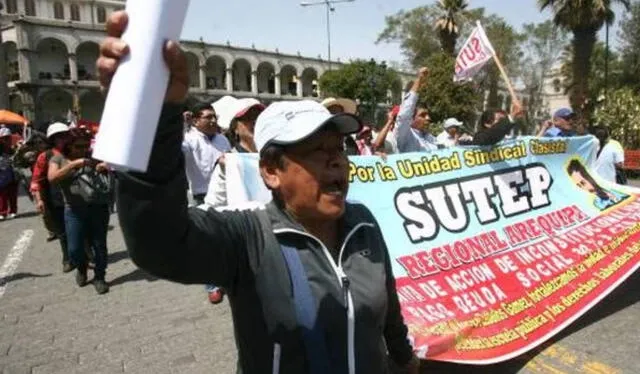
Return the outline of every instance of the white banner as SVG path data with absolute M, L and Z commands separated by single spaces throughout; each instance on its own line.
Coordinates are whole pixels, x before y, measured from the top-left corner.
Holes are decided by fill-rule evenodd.
M 495 52 L 479 21 L 476 27 L 467 40 L 461 50 L 456 60 L 454 81 L 457 82 L 471 79 L 487 62 L 493 58 Z

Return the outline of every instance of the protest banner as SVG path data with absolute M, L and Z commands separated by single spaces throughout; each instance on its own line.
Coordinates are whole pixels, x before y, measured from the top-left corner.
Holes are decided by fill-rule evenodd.
M 384 161 L 378 157 L 350 157 L 350 200 L 365 204 L 377 219 L 391 255 L 402 311 L 417 353 L 422 358 L 473 364 L 497 363 L 520 355 L 544 342 L 581 316 L 640 267 L 640 199 L 637 190 L 603 182 L 588 167 L 595 157 L 597 140 L 592 137 L 555 139 L 525 138 L 508 141 L 492 148 L 469 147 L 390 156 Z M 235 154 L 227 168 L 237 168 L 228 179 L 228 191 L 233 191 L 235 205 L 247 200 L 268 200 L 269 194 L 258 176 L 257 155 Z

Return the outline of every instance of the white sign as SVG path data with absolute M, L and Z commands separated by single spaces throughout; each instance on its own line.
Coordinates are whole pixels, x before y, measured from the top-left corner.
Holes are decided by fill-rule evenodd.
M 473 31 L 462 48 L 456 60 L 454 81 L 459 81 L 470 80 L 487 62 L 493 58 L 495 52 L 483 29 L 482 25 L 478 22 L 477 26 Z

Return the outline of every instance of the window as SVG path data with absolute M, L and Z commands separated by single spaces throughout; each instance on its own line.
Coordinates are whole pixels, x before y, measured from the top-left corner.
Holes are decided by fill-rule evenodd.
M 63 4 L 59 2 L 55 2 L 54 5 L 54 18 L 57 19 L 64 19 L 64 9 Z
M 98 23 L 105 23 L 106 21 L 106 11 L 104 7 L 100 6 L 97 9 L 97 19 Z
M 25 0 L 25 12 L 27 16 L 36 16 L 36 11 L 35 4 L 34 0 Z
M 13 14 L 17 13 L 18 9 L 17 8 L 17 0 L 6 0 L 6 13 L 9 14 Z
M 79 6 L 76 4 L 71 4 L 70 7 L 70 12 L 71 20 L 74 21 L 80 21 L 80 13 Z

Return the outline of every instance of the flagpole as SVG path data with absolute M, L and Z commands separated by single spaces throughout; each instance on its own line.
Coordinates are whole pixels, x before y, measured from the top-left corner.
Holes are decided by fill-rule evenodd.
M 512 98 L 512 102 L 514 101 L 518 102 L 519 105 L 520 103 L 512 84 L 509 78 L 503 65 L 497 55 L 494 52 L 493 57 L 495 62 L 500 72 L 502 77 L 506 84 L 509 92 Z
M 506 84 L 512 99 L 512 103 L 514 101 L 521 105 L 520 101 L 517 96 L 512 84 L 503 65 L 493 47 L 491 46 L 492 56 L 500 72 L 502 77 Z M 486 38 L 486 35 L 480 21 L 478 19 L 477 25 L 482 31 L 483 36 Z

